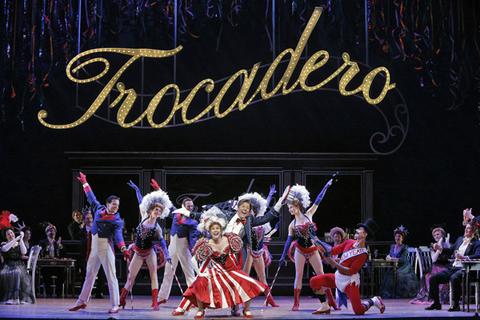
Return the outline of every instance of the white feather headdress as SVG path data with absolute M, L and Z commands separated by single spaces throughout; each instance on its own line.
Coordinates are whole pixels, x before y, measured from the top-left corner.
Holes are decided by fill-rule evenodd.
M 253 209 L 256 214 L 256 216 L 263 216 L 266 210 L 266 199 L 262 196 L 256 192 L 252 192 L 254 193 L 246 193 L 240 196 L 238 199 L 239 202 L 244 199 L 249 201 Z
M 167 193 L 161 190 L 157 190 L 150 193 L 143 197 L 141 204 L 139 206 L 142 217 L 142 220 L 148 217 L 149 211 L 150 206 L 156 203 L 160 203 L 164 208 L 160 218 L 164 218 L 168 216 L 170 209 L 173 205 L 168 196 Z
M 200 222 L 197 226 L 197 230 L 204 233 L 208 232 L 211 223 L 215 222 L 219 223 L 222 227 L 223 232 L 226 229 L 227 221 L 224 213 L 217 207 L 214 206 L 209 209 L 206 212 L 202 213 Z
M 297 184 L 296 185 L 291 187 L 290 191 L 294 193 L 296 198 L 301 202 L 304 209 L 307 209 L 310 205 L 311 203 L 309 195 L 309 191 L 304 186 Z

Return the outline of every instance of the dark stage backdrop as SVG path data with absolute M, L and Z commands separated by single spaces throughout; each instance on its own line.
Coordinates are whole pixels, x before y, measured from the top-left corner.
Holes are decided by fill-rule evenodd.
M 8 22 L 2 35 L 2 62 L 3 82 L 0 136 L 1 209 L 13 212 L 34 229 L 34 239 L 44 238 L 38 224 L 45 220 L 56 224 L 59 235 L 67 237 L 67 226 L 71 220 L 72 204 L 74 178 L 72 171 L 86 169 L 76 162 L 73 168 L 68 155 L 73 152 L 125 152 L 134 157 L 137 152 L 227 152 L 371 154 L 377 158 L 373 167 L 373 217 L 381 226 L 376 239 L 393 241 L 393 230 L 403 224 L 410 232 L 405 243 L 415 246 L 431 243 L 431 226 L 442 223 L 454 238 L 462 234 L 462 210 L 473 206 L 473 214 L 480 214 L 479 188 L 479 68 L 478 27 L 479 5 L 473 1 L 434 1 L 433 8 L 419 1 L 370 1 L 366 9 L 364 1 L 237 1 L 187 2 L 178 8 L 178 28 L 174 29 L 172 8 L 161 0 L 143 7 L 139 14 L 133 5 L 118 6 L 118 2 L 104 1 L 103 15 L 92 16 L 94 2 L 86 1 L 88 15 L 80 29 L 80 50 L 77 42 L 78 29 L 67 22 L 73 21 L 71 12 L 59 10 L 46 31 L 41 31 L 41 19 L 31 20 L 32 4 L 23 9 L 4 7 L 2 20 Z M 56 125 L 72 124 L 83 116 L 115 73 L 131 57 L 113 53 L 95 53 L 85 58 L 104 57 L 112 65 L 104 77 L 87 84 L 75 84 L 66 75 L 67 64 L 77 53 L 96 48 L 147 48 L 169 51 L 180 44 L 184 49 L 169 58 L 139 58 L 119 77 L 127 89 L 134 89 L 139 96 L 125 122 L 133 121 L 146 109 L 153 96 L 168 84 L 175 83 L 181 89 L 180 103 L 198 82 L 209 77 L 215 81 L 215 88 L 209 95 L 202 88 L 189 107 L 187 115 L 192 118 L 206 108 L 229 78 L 242 68 L 250 72 L 256 62 L 261 66 L 247 97 L 256 89 L 273 60 L 285 49 L 295 50 L 316 5 L 326 5 L 308 40 L 288 86 L 297 79 L 306 60 L 322 49 L 330 54 L 329 62 L 310 77 L 312 85 L 331 75 L 343 62 L 341 56 L 345 51 L 360 69 L 346 90 L 353 90 L 359 86 L 368 72 L 379 67 L 386 67 L 395 86 L 377 106 L 367 103 L 361 93 L 345 97 L 339 93 L 339 80 L 343 72 L 323 88 L 312 92 L 298 89 L 286 95 L 279 93 L 265 101 L 258 96 L 242 111 L 234 110 L 223 118 L 217 118 L 211 112 L 193 124 L 183 125 L 180 110 L 165 128 L 152 128 L 146 118 L 131 128 L 123 128 L 116 123 L 120 105 L 108 107 L 119 95 L 116 87 L 94 114 L 82 124 L 66 129 L 51 129 L 41 124 L 36 117 L 41 110 L 49 112 L 44 121 Z M 318 223 L 321 233 L 340 223 L 328 215 L 340 206 L 346 211 L 345 227 L 354 227 L 359 220 L 361 196 L 354 176 L 339 182 L 349 186 L 344 193 L 333 190 L 326 195 Z M 101 189 L 100 200 L 112 193 L 123 197 L 120 211 L 134 218 L 128 228 L 137 220 L 135 196 L 125 183 L 138 178 L 134 174 L 107 179 L 92 178 L 92 190 Z M 156 123 L 162 123 L 171 111 L 174 101 L 171 89 L 158 106 L 153 118 Z M 246 188 L 253 177 L 245 176 L 234 186 L 220 184 L 212 192 L 237 194 Z M 178 176 L 166 181 L 166 186 L 194 189 L 202 182 Z M 328 177 L 305 179 L 313 201 Z M 104 70 L 101 61 L 85 67 L 76 77 L 84 80 Z M 282 78 L 290 58 L 287 53 L 278 67 L 267 91 Z M 237 81 L 223 100 L 220 110 L 225 111 L 236 96 L 241 83 Z M 381 72 L 372 84 L 371 97 L 378 96 L 387 79 Z M 258 181 L 253 190 L 267 194 L 270 181 Z M 33 15 L 44 5 L 39 1 Z M 27 40 L 21 41 L 22 32 L 27 34 Z M 366 41 L 365 20 L 369 28 Z M 106 159 L 102 166 L 111 169 Z M 22 28 L 13 25 L 22 21 Z

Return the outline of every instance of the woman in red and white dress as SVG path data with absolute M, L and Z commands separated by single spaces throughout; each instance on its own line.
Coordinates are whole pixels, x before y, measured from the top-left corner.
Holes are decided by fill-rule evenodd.
M 220 308 L 229 308 L 238 304 L 245 303 L 245 307 L 243 311 L 244 317 L 253 318 L 250 309 L 251 299 L 262 293 L 268 286 L 250 277 L 242 271 L 236 255 L 242 249 L 243 243 L 240 237 L 235 234 L 223 234 L 223 231 L 226 226 L 226 220 L 220 209 L 213 207 L 203 214 L 197 229 L 201 232 L 208 232 L 212 239 L 200 238 L 197 242 L 194 248 L 194 265 L 197 269 L 197 277 L 193 284 L 186 290 L 183 296 L 199 308 L 195 318 L 203 318 L 205 313 L 205 308 L 217 309 Z M 199 268 L 197 262 L 201 264 Z

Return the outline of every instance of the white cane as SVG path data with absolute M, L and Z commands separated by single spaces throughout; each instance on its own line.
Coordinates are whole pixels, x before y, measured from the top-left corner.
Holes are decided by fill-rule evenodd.
M 269 296 L 271 295 L 271 291 L 275 282 L 281 267 L 281 262 L 278 267 L 275 275 L 271 285 L 269 289 L 269 291 L 266 297 L 266 299 L 262 307 L 261 312 L 263 312 L 268 300 Z
M 173 265 L 171 261 L 169 261 L 170 265 L 172 269 L 172 271 L 177 283 L 183 297 L 183 291 L 177 276 L 176 277 L 175 269 L 174 271 Z

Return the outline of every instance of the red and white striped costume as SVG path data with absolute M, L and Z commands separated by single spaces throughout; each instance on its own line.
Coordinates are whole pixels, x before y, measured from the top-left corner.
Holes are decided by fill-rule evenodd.
M 200 272 L 209 276 L 199 275 L 191 286 L 185 291 L 183 296 L 190 301 L 196 306 L 198 300 L 204 303 L 205 308 L 227 308 L 248 301 L 262 293 L 268 286 L 252 278 L 240 270 L 242 266 L 237 259 L 236 255 L 242 248 L 243 244 L 241 238 L 235 234 L 223 235 L 228 238 L 230 244 L 221 251 L 213 250 L 207 239 L 203 238 L 198 240 L 195 246 L 194 251 L 197 261 L 203 262 Z

